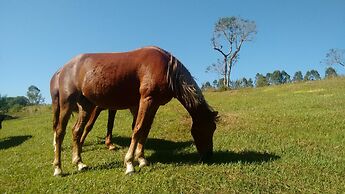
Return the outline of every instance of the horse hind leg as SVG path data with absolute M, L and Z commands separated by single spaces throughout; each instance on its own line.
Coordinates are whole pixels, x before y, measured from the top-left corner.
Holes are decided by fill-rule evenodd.
M 139 107 L 137 106 L 130 108 L 130 111 L 133 117 L 132 126 L 132 131 L 134 129 L 136 122 L 138 111 Z
M 107 133 L 105 141 L 105 143 L 109 150 L 115 150 L 116 148 L 116 147 L 112 142 L 112 132 L 114 124 L 115 114 L 116 114 L 116 110 L 109 110 L 108 116 Z M 88 134 L 92 129 L 95 122 L 99 115 L 102 110 L 101 108 L 95 107 L 95 109 L 93 110 L 89 120 L 86 125 L 80 140 L 82 146 L 84 145 L 85 141 L 86 138 Z
M 74 127 L 72 132 L 73 136 L 72 141 L 73 141 L 72 146 L 72 163 L 77 165 L 79 171 L 82 170 L 87 167 L 82 161 L 81 154 L 82 151 L 81 136 L 88 121 L 89 121 L 91 114 L 95 107 L 84 98 L 82 96 L 82 98 L 78 104 L 79 111 L 78 118 L 78 119 Z
M 54 136 L 53 140 L 54 152 L 56 151 L 56 133 L 59 121 L 60 109 L 59 104 L 59 100 L 60 99 L 56 98 L 54 99 L 53 99 L 52 103 L 53 119 L 53 128 Z
M 92 129 L 95 122 L 99 115 L 102 110 L 99 108 L 95 107 L 95 108 L 92 112 L 90 117 L 86 125 L 80 140 L 81 145 L 83 146 L 85 142 L 85 140 L 87 136 Z
M 61 153 L 62 145 L 65 134 L 68 121 L 70 117 L 72 111 L 70 106 L 68 105 L 70 104 L 65 104 L 65 105 L 61 107 L 59 117 L 58 119 L 56 118 L 58 121 L 59 122 L 54 121 L 55 132 L 54 130 L 54 159 L 53 163 L 54 171 L 54 176 L 58 176 L 62 174 L 61 163 Z M 56 122 L 56 126 L 55 127 L 55 122 Z

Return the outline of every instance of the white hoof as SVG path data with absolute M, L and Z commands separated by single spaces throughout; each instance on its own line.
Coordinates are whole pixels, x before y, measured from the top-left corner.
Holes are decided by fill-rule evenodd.
M 62 171 L 61 168 L 56 167 L 54 170 L 54 176 L 58 176 L 62 175 Z
M 149 163 L 148 162 L 145 158 L 138 158 L 139 166 L 139 168 L 141 168 L 145 166 L 148 166 Z
M 111 150 L 116 150 L 116 146 L 112 144 L 108 146 L 108 149 Z
M 128 175 L 133 174 L 135 171 L 133 164 L 131 163 L 132 164 L 127 164 L 126 170 L 125 174 Z
M 81 171 L 85 169 L 86 167 L 87 169 L 87 165 L 84 164 L 80 162 L 79 164 L 78 162 L 78 171 Z

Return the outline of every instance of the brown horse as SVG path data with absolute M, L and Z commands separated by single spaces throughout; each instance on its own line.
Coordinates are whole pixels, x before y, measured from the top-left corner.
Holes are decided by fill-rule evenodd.
M 60 70 L 58 70 L 53 76 L 51 79 L 50 84 L 50 91 L 52 100 L 53 118 L 53 128 L 55 129 L 58 123 L 60 111 L 59 104 L 59 80 Z M 115 114 L 116 116 L 116 110 L 112 110 L 110 109 L 109 108 L 108 113 L 107 134 L 105 139 L 105 143 L 109 150 L 113 150 L 117 147 L 112 143 L 112 132 L 114 124 Z M 95 110 L 93 110 L 89 120 L 86 125 L 80 141 L 82 146 L 83 145 L 88 134 L 91 130 L 102 109 L 98 107 L 95 107 Z M 136 110 L 131 110 L 131 111 L 133 115 L 133 121 L 132 125 L 134 125 L 136 114 Z M 74 111 L 78 111 L 78 107 L 74 107 Z M 55 141 L 54 144 L 55 146 Z
M 59 175 L 62 173 L 61 166 L 61 147 L 69 118 L 73 110 L 77 107 L 79 111 L 77 121 L 73 128 L 72 161 L 78 166 L 78 170 L 81 170 L 87 166 L 82 162 L 81 155 L 82 147 L 80 141 L 83 131 L 94 111 L 96 108 L 113 110 L 126 109 L 137 110 L 135 121 L 133 128 L 130 146 L 125 157 L 126 174 L 133 173 L 134 169 L 133 163 L 134 159 L 138 160 L 140 168 L 148 164 L 144 156 L 144 144 L 148 135 L 155 115 L 160 105 L 163 105 L 170 101 L 173 97 L 177 98 L 190 114 L 193 121 L 191 132 L 195 142 L 196 147 L 203 160 L 211 157 L 213 150 L 213 136 L 216 126 L 217 112 L 210 107 L 205 100 L 199 88 L 191 75 L 181 62 L 169 53 L 157 47 L 146 47 L 132 51 L 121 53 L 111 53 L 83 54 L 74 58 L 62 68 L 59 77 L 59 113 L 58 122 L 54 123 L 54 129 L 55 155 L 53 164 L 54 166 L 54 175 Z

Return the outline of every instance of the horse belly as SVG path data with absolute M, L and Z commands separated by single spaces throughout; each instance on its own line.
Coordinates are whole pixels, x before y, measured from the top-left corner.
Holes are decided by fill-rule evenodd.
M 139 94 L 133 91 L 128 91 L 123 90 L 121 91 L 114 89 L 116 90 L 108 91 L 109 92 L 102 91 L 102 95 L 99 94 L 101 93 L 94 94 L 96 93 L 83 94 L 86 98 L 94 104 L 100 107 L 108 109 L 126 109 L 137 105 L 139 101 Z
M 125 76 L 121 75 L 116 76 L 109 74 L 102 74 L 102 76 L 96 76 L 92 75 L 86 76 L 83 86 L 82 91 L 83 96 L 84 96 L 95 105 L 103 108 L 120 109 L 126 109 L 137 105 L 139 101 L 140 97 L 139 90 L 139 82 L 135 76 L 131 76 L 129 75 Z

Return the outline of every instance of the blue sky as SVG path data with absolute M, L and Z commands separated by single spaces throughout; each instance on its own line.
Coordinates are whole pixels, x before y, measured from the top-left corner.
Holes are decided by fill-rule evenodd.
M 275 70 L 284 70 L 292 76 L 296 71 L 301 70 L 304 74 L 307 70 L 316 69 L 323 75 L 326 67 L 320 63 L 330 48 L 345 48 L 345 0 L 272 0 L 268 1 L 240 0 L 236 1 L 230 0 L 208 1 L 186 0 L 164 1 L 160 0 L 134 1 L 79 1 L 75 0 L 49 1 L 34 1 L 0 0 L 0 94 L 10 96 L 26 95 L 27 88 L 31 85 L 35 85 L 40 89 L 47 102 L 50 103 L 49 82 L 52 74 L 71 58 L 79 53 L 94 52 L 115 52 L 126 51 L 149 45 L 157 45 L 172 53 L 181 60 L 200 84 L 206 81 L 212 81 L 219 78 L 215 73 L 205 73 L 206 67 L 215 62 L 221 55 L 212 49 L 210 40 L 212 36 L 214 24 L 220 17 L 231 16 L 239 16 L 256 22 L 258 32 L 254 41 L 244 44 L 240 54 L 240 60 L 233 70 L 231 79 L 237 79 L 243 77 L 254 78 L 256 73 L 266 74 Z M 345 74 L 345 68 L 335 66 L 338 73 Z

